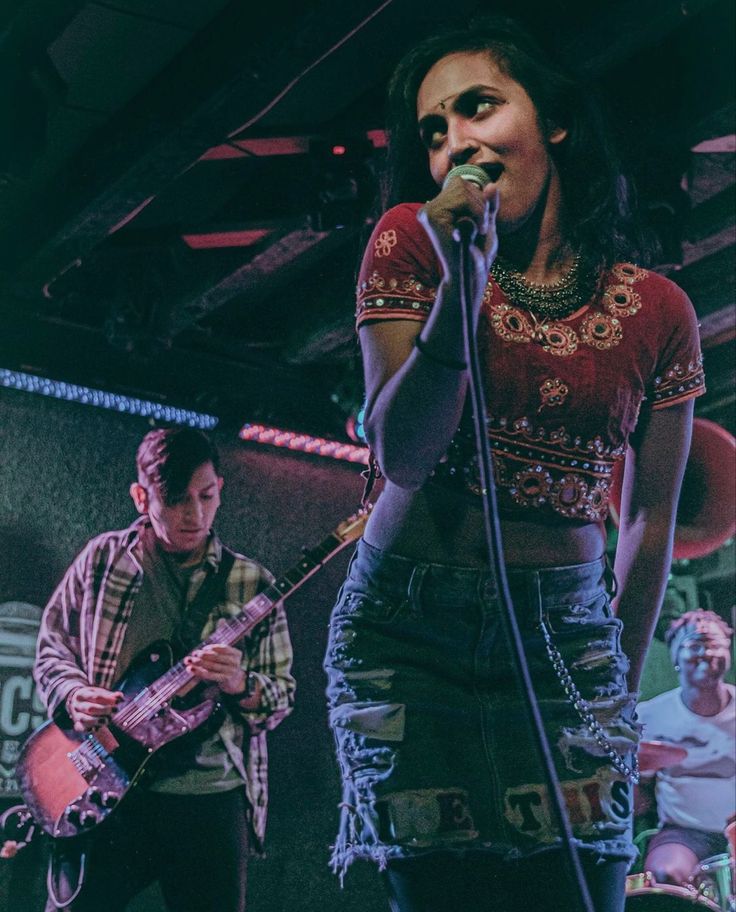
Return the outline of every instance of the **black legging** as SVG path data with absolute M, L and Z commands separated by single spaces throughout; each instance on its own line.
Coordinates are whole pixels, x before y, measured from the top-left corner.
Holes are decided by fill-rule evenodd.
M 169 795 L 139 790 L 111 817 L 109 828 L 101 828 L 89 847 L 87 874 L 80 897 L 64 909 L 73 912 L 122 912 L 133 897 L 153 881 L 159 881 L 167 907 L 176 912 L 244 912 L 248 845 L 244 788 L 208 795 Z M 48 899 L 47 912 L 58 908 Z
M 471 852 L 461 855 L 444 852 L 433 853 L 408 860 L 391 862 L 383 876 L 392 912 L 512 912 L 570 912 L 574 909 L 573 888 L 566 871 L 566 863 L 559 850 L 554 850 L 529 858 L 509 863 L 489 853 Z M 589 852 L 581 852 L 581 861 L 596 912 L 622 912 L 624 905 L 625 879 L 628 863 L 624 861 L 599 861 Z

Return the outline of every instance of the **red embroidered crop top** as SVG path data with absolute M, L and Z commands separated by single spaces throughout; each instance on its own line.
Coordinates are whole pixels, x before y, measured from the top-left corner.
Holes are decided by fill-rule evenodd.
M 566 319 L 542 322 L 509 300 L 491 277 L 486 287 L 478 332 L 479 351 L 486 364 L 488 426 L 500 509 L 507 513 L 526 508 L 542 508 L 548 515 L 583 521 L 602 521 L 607 515 L 613 466 L 623 456 L 642 407 L 660 409 L 704 393 L 704 381 L 696 315 L 686 294 L 668 279 L 628 263 L 615 264 L 603 277 L 591 301 Z M 364 257 L 357 291 L 357 326 L 392 319 L 427 321 L 442 273 L 429 239 L 416 217 L 420 204 L 403 204 L 388 211 L 375 227 Z M 473 435 L 461 428 L 434 474 L 437 480 L 456 478 L 466 489 L 480 493 Z

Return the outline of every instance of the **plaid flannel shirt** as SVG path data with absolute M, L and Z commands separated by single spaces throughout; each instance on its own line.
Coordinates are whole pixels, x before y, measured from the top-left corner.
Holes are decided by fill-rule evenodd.
M 75 688 L 89 684 L 112 689 L 116 679 L 116 664 L 143 572 L 134 552 L 145 517 L 126 529 L 105 533 L 91 540 L 68 569 L 44 610 L 38 641 L 34 675 L 39 695 L 52 716 L 64 710 L 67 697 Z M 238 723 L 228 715 L 219 733 L 245 783 L 257 851 L 263 848 L 268 800 L 266 731 L 274 729 L 293 709 L 295 682 L 291 673 L 292 651 L 283 605 L 279 602 L 267 617 L 254 628 L 243 642 L 243 667 L 256 675 L 263 691 L 259 710 L 243 712 Z M 226 583 L 226 600 L 212 609 L 202 633 L 203 640 L 213 631 L 219 619 L 237 615 L 243 605 L 274 581 L 272 575 L 257 563 L 238 554 Z M 218 568 L 223 546 L 215 534 L 211 535 L 202 565 L 191 577 L 186 601 L 190 604 L 204 579 L 207 566 Z M 245 768 L 240 750 L 245 726 L 250 734 Z

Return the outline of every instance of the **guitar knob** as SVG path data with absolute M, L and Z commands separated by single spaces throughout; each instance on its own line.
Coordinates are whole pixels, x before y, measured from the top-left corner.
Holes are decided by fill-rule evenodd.
M 87 799 L 92 803 L 97 804 L 95 805 L 103 806 L 103 798 L 101 790 L 97 787 L 94 786 L 87 789 L 86 794 Z
M 111 808 L 115 807 L 119 800 L 119 796 L 116 792 L 106 791 L 101 794 L 101 803 L 102 807 L 107 808 Z
M 96 825 L 98 821 L 98 817 L 96 813 L 92 811 L 81 811 L 79 822 L 81 827 L 87 829 Z
M 68 822 L 73 825 L 76 826 L 80 824 L 81 816 L 81 808 L 77 805 L 74 804 L 67 807 L 65 811 L 65 816 Z

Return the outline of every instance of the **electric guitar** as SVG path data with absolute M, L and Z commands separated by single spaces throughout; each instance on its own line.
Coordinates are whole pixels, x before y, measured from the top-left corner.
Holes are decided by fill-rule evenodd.
M 164 640 L 152 644 L 138 656 L 123 680 L 116 688 L 124 693 L 112 721 L 89 732 L 75 732 L 71 726 L 49 720 L 32 733 L 21 750 L 16 770 L 21 793 L 36 823 L 53 838 L 71 839 L 90 832 L 103 823 L 140 781 L 151 758 L 163 747 L 201 727 L 219 707 L 218 698 L 223 695 L 216 686 L 197 687 L 195 693 L 205 697 L 192 706 L 182 705 L 178 698 L 196 681 L 182 660 L 172 665 L 172 647 Z M 363 510 L 343 522 L 313 550 L 306 550 L 298 564 L 247 603 L 237 616 L 221 624 L 198 648 L 211 643 L 234 645 L 267 616 L 275 605 L 289 596 L 325 563 L 362 534 L 369 513 Z

